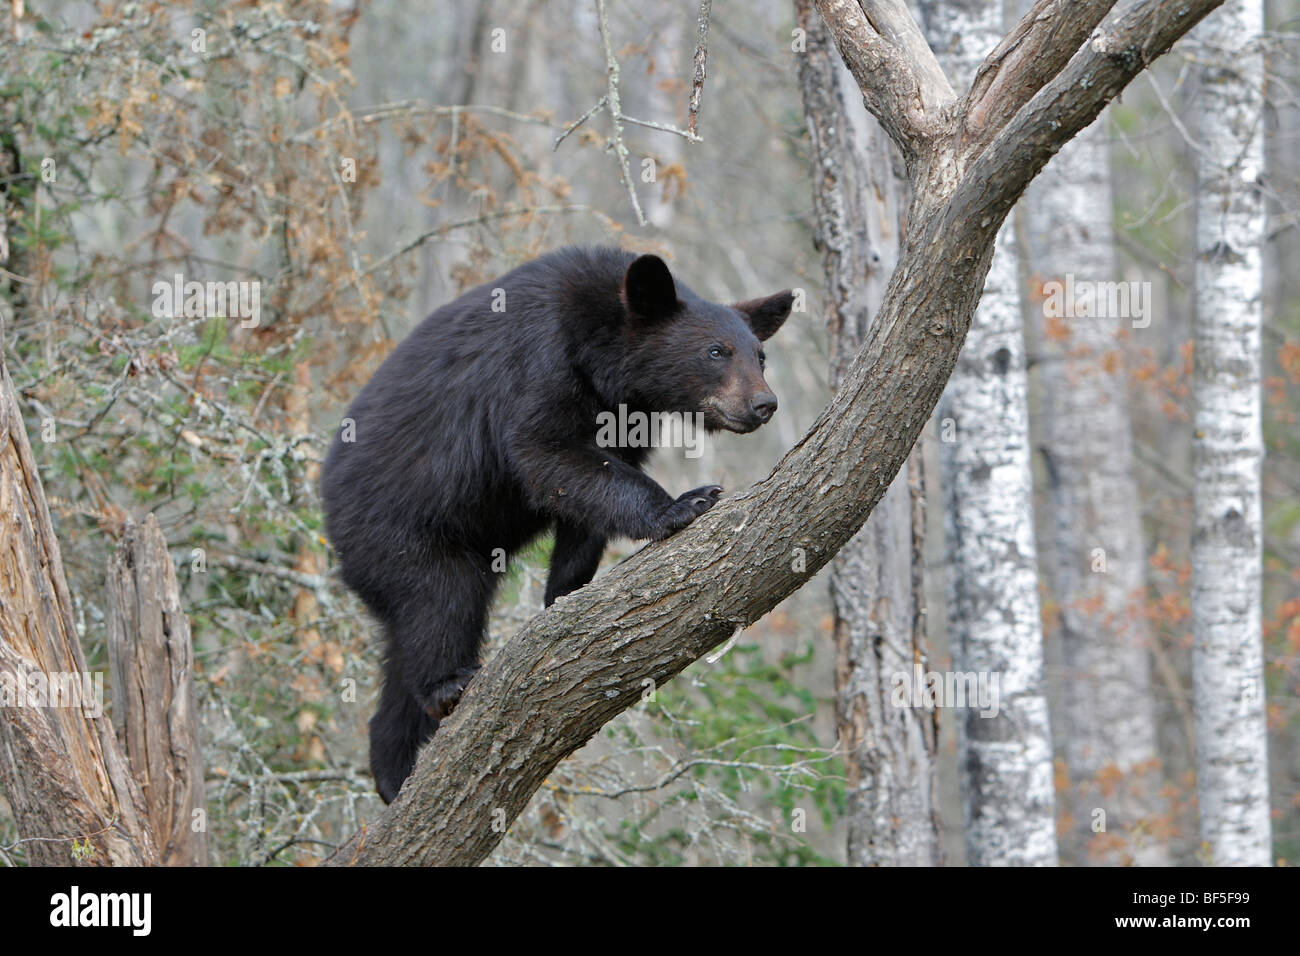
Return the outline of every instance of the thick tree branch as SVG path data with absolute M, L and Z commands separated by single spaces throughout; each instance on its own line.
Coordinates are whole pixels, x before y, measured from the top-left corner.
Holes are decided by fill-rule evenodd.
M 968 156 L 986 145 L 1017 111 L 1051 79 L 1058 74 L 1115 4 L 1115 0 L 1038 0 L 981 65 L 967 95 L 964 126 Z
M 999 222 L 1050 158 L 1081 130 L 1091 124 L 1110 101 L 1117 97 L 1126 85 L 1224 0 L 1138 0 L 1111 14 L 1057 76 L 1033 96 L 971 164 L 948 205 L 949 222 L 962 216 L 997 217 Z
M 866 106 L 900 147 L 908 163 L 943 131 L 943 111 L 957 99 L 934 55 L 903 0 L 816 0 L 816 8 L 829 28 L 844 61 L 860 87 Z

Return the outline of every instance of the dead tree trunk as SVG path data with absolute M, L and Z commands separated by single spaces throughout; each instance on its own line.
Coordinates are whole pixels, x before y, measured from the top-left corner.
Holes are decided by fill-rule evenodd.
M 161 533 L 152 514 L 138 531 L 129 520 L 110 570 L 109 649 L 116 734 L 103 704 L 104 675 L 88 673 L 75 625 L 57 539 L 17 401 L 0 349 L 0 636 L 0 781 L 12 810 L 28 862 L 37 865 L 199 865 L 207 862 L 206 820 L 203 816 L 203 778 L 192 689 L 192 654 L 188 621 L 181 609 L 175 573 Z
M 110 569 L 109 656 L 113 679 L 113 721 L 135 778 L 141 785 L 161 864 L 175 866 L 207 864 L 207 833 L 201 756 L 192 679 L 193 661 L 189 623 L 181 607 L 175 571 L 157 520 L 150 513 L 139 528 L 128 519 Z
M 4 545 L 0 547 L 0 778 L 30 863 L 41 865 L 144 865 L 158 862 L 145 801 L 115 737 L 86 665 L 76 630 L 59 548 L 15 393 L 0 351 L 0 526 Z

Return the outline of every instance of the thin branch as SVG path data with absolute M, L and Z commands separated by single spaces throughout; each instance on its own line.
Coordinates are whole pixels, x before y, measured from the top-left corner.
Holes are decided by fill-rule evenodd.
M 623 122 L 677 135 L 692 143 L 703 143 L 703 138 L 691 132 L 669 124 L 665 124 L 647 120 L 643 120 L 622 114 L 620 118 Z M 607 104 L 607 96 L 602 96 L 590 110 L 562 132 L 553 145 L 553 152 L 574 131 L 599 110 Z
M 599 24 L 607 65 L 607 84 L 606 105 L 613 127 L 613 135 L 610 141 L 610 147 L 616 154 L 619 164 L 621 177 L 626 187 L 639 225 L 644 227 L 647 223 L 637 196 L 629 165 L 628 151 L 623 139 L 623 117 L 619 95 L 619 66 L 611 45 L 607 10 L 604 0 L 596 0 Z
M 685 760 L 653 782 L 646 784 L 630 785 L 614 790 L 600 790 L 569 787 L 561 784 L 550 784 L 546 787 L 552 792 L 573 796 L 594 797 L 614 800 L 630 794 L 649 793 L 664 789 L 689 771 L 701 767 L 750 770 L 760 773 L 786 777 L 793 775 L 816 776 L 810 765 L 835 760 L 840 755 L 834 752 L 817 752 L 818 756 L 790 764 L 780 764 L 707 758 Z
M 568 205 L 563 206 L 513 207 L 488 212 L 476 217 L 442 224 L 417 235 L 387 255 L 368 266 L 361 275 L 366 275 L 376 272 L 402 256 L 416 249 L 429 240 L 443 236 L 455 230 L 488 223 L 505 218 L 530 215 L 561 214 L 575 212 L 592 212 L 586 205 Z
M 224 782 L 246 786 L 261 786 L 271 781 L 281 784 L 299 784 L 333 782 L 359 782 L 369 785 L 369 774 L 358 769 L 316 770 L 273 772 L 250 774 L 230 772 L 220 768 L 214 768 L 209 771 L 208 780 Z
M 1159 81 L 1153 73 L 1147 73 L 1147 79 L 1161 107 L 1165 112 L 1168 119 L 1188 146 L 1203 157 L 1217 163 L 1217 158 L 1192 135 L 1164 93 Z
M 291 143 L 316 142 L 321 133 L 341 123 L 373 124 L 389 118 L 420 115 L 456 117 L 461 114 L 475 113 L 495 116 L 519 122 L 558 128 L 554 122 L 544 117 L 520 113 L 497 106 L 464 104 L 447 106 L 430 104 L 420 100 L 406 100 L 377 105 L 362 113 L 341 113 L 291 136 L 287 141 Z
M 283 579 L 304 588 L 319 592 L 326 592 L 328 588 L 328 581 L 324 576 L 308 574 L 279 566 L 252 560 L 233 555 L 222 555 L 218 564 L 228 569 L 245 573 L 267 575 Z
M 624 122 L 660 131 L 672 133 L 681 137 L 692 143 L 700 143 L 704 142 L 702 137 L 688 130 L 684 130 L 673 125 L 638 119 L 627 115 L 622 115 L 621 118 Z
M 564 129 L 562 133 L 558 136 L 553 145 L 553 151 L 557 150 L 561 144 L 566 138 L 599 110 L 607 104 L 607 96 L 602 96 L 587 112 L 577 120 Z

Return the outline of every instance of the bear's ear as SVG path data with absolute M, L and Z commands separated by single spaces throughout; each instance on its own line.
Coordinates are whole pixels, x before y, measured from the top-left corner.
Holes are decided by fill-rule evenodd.
M 793 294 L 791 290 L 786 290 L 767 297 L 736 303 L 732 306 L 743 314 L 757 338 L 763 340 L 770 338 L 781 326 L 790 314 L 793 302 Z
M 656 255 L 642 255 L 632 262 L 627 270 L 623 281 L 622 296 L 625 306 L 634 317 L 644 322 L 655 322 L 667 318 L 679 310 L 680 306 L 673 279 L 664 261 Z

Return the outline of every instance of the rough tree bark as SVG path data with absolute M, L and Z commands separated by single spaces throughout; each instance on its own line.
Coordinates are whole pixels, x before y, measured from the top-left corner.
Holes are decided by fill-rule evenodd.
M 946 554 L 949 629 L 954 669 L 960 673 L 997 674 L 1000 681 L 999 707 L 994 717 L 972 705 L 957 713 L 958 749 L 968 862 L 972 865 L 1056 865 L 1057 859 L 1053 765 L 1048 707 L 1044 690 L 1042 633 L 1035 537 L 1024 334 L 1015 232 L 1009 224 L 998 236 L 991 267 L 963 351 L 939 405 L 940 458 Z M 1002 38 L 1002 4 L 928 0 L 922 3 L 927 34 L 948 71 L 961 86 L 972 81 L 984 55 Z
M 939 865 L 941 858 L 935 791 L 936 711 L 921 701 L 895 705 L 896 678 L 911 683 L 914 664 L 928 669 L 924 611 L 922 452 L 917 445 L 862 529 L 835 555 L 831 576 L 836 654 L 837 721 L 848 781 L 848 863 L 862 866 Z M 896 152 L 880 126 L 846 90 L 856 90 L 810 0 L 796 0 L 797 25 L 805 31 L 805 52 L 798 56 L 800 88 L 811 138 L 816 242 L 824 256 L 827 319 L 831 338 L 831 386 L 836 388 L 866 338 L 897 260 L 902 213 L 906 204 L 906 183 L 895 163 Z
M 0 348 L 0 645 L 0 779 L 30 863 L 37 865 L 200 865 L 207 861 L 206 821 L 193 814 L 203 807 L 203 770 L 193 706 L 190 632 L 165 542 L 152 514 L 139 530 L 128 521 L 109 571 L 108 654 L 112 674 L 113 724 L 104 705 L 102 675 L 89 675 L 78 637 L 56 536 L 11 380 Z M 82 687 L 81 697 L 72 701 L 41 690 L 72 679 Z
M 672 540 L 646 547 L 604 576 L 538 615 L 485 666 L 421 757 L 410 780 L 382 818 L 347 841 L 331 859 L 334 864 L 464 864 L 482 861 L 557 763 L 640 698 L 643 679 L 663 683 L 794 591 L 857 532 L 904 463 L 954 366 L 984 282 L 998 229 L 1016 200 L 1053 153 L 1097 116 L 1104 104 L 1223 0 L 1137 0 L 1106 16 L 1111 2 L 1041 0 L 979 69 L 972 94 L 957 101 L 901 0 L 819 0 L 817 5 L 872 111 L 902 150 L 912 191 L 907 234 L 875 326 L 828 407 L 767 479 L 723 501 Z
M 1262 199 L 1257 183 L 1262 173 L 1263 56 L 1258 44 L 1263 28 L 1262 0 L 1233 0 L 1197 34 L 1204 46 L 1200 75 L 1195 354 L 1194 528 L 1192 546 L 1193 675 L 1197 744 L 1197 782 L 1201 839 L 1215 865 L 1270 865 L 1271 851 L 1261 614 L 1261 368 L 1260 364 Z
M 1039 365 L 1043 389 L 1042 444 L 1051 506 L 1044 552 L 1053 594 L 1059 606 L 1060 636 L 1065 666 L 1065 758 L 1071 786 L 1066 798 L 1073 822 L 1067 846 L 1072 863 L 1167 865 L 1167 855 L 1148 822 L 1157 810 L 1161 783 L 1149 650 L 1150 635 L 1143 612 L 1145 553 L 1133 458 L 1127 382 L 1121 337 L 1127 330 L 1127 318 L 1103 308 L 1076 313 L 1068 300 L 1065 315 L 1048 318 L 1040 306 L 1034 318 L 1044 324 Z M 1104 123 L 1095 123 L 1066 146 L 1030 188 L 1031 201 L 1020 206 L 1030 274 L 1043 281 L 1112 282 L 1115 272 L 1109 145 Z M 1105 831 L 1093 834 L 1094 810 L 1106 811 Z
M 128 518 L 109 570 L 109 657 L 113 680 L 113 722 L 135 779 L 140 784 L 161 864 L 171 866 L 205 865 L 208 861 L 203 772 L 192 678 L 193 658 L 189 623 L 180 603 L 177 579 L 165 539 L 154 516 L 150 513 L 138 527 Z
M 146 865 L 158 862 L 146 803 L 105 714 L 93 707 L 58 706 L 39 689 L 53 677 L 84 681 L 88 673 L 76 629 L 56 536 L 13 387 L 0 346 L 0 589 L 0 778 L 30 862 L 37 865 Z

